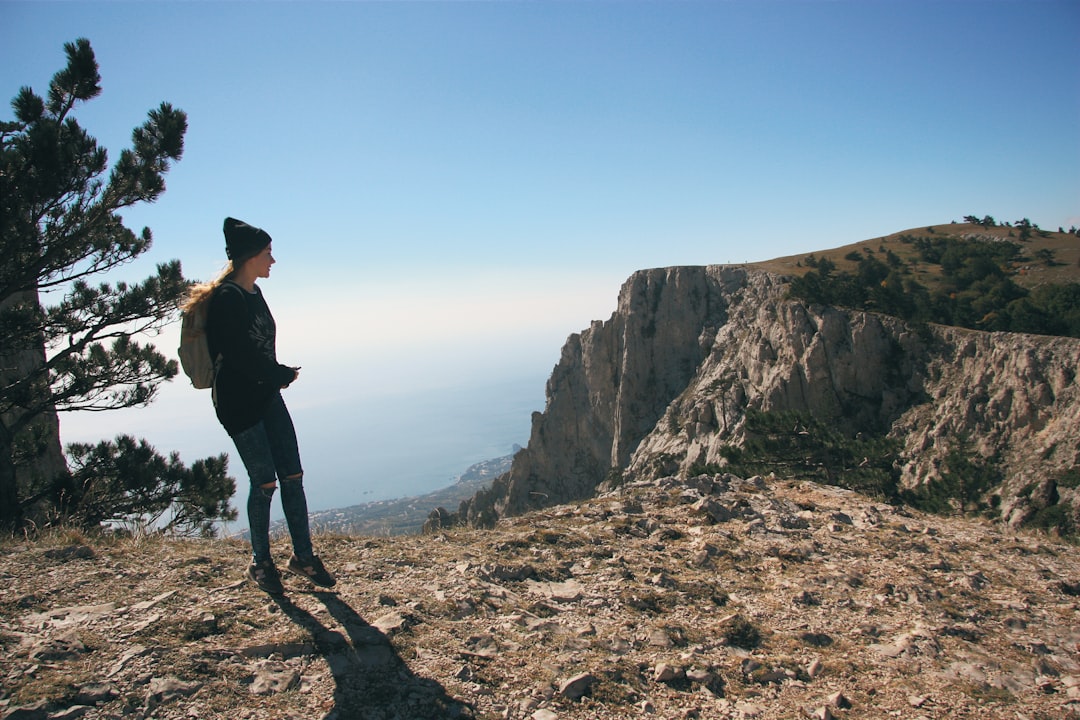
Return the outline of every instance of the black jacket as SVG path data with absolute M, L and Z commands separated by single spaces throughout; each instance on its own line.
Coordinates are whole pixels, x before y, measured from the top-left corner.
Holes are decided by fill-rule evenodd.
M 295 379 L 296 371 L 276 361 L 276 325 L 259 287 L 249 293 L 237 284 L 227 281 L 217 288 L 211 298 L 207 319 L 207 336 L 211 357 L 222 356 L 214 387 L 214 403 L 218 418 L 231 437 L 259 423 L 269 399 Z

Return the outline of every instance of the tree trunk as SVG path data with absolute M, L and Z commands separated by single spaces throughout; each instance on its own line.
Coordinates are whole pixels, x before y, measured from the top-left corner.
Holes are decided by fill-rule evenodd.
M 60 439 L 58 414 L 53 410 L 28 418 L 15 407 L 0 415 L 0 527 L 10 527 L 20 523 L 26 518 L 33 518 L 38 514 L 35 509 L 22 507 L 25 499 L 36 494 L 57 476 L 67 470 Z M 44 340 L 37 348 L 4 348 L 0 353 L 0 388 L 27 376 L 45 363 Z M 5 299 L 0 307 L 29 299 L 36 302 L 36 291 L 28 292 Z
M 13 447 L 10 436 L 4 423 L 0 422 L 0 531 L 8 530 L 20 524 L 22 520 L 21 508 L 19 500 L 16 470 L 13 461 Z

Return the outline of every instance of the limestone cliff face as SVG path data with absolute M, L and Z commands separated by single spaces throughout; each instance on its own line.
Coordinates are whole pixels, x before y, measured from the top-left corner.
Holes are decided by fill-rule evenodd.
M 938 478 L 943 457 L 962 440 L 999 464 L 1005 479 L 1001 489 L 1003 517 L 1015 523 L 1029 519 L 1038 508 L 1057 503 L 1078 508 L 1077 488 L 1056 487 L 1053 476 L 1080 463 L 1080 395 L 1074 378 L 1080 363 L 1080 340 L 935 327 L 921 333 L 896 318 L 787 301 L 785 278 L 739 266 L 659 268 L 637 272 L 623 285 L 614 315 L 569 338 L 547 385 L 546 409 L 534 414 L 529 445 L 515 457 L 511 471 L 459 508 L 459 519 L 482 525 L 535 508 L 592 496 L 604 481 L 624 473 L 638 479 L 685 473 L 696 464 L 721 462 L 721 447 L 739 441 L 746 409 L 810 411 L 817 416 L 839 418 L 849 429 L 888 433 L 902 441 L 902 483 L 910 486 Z
M 718 273 L 702 267 L 679 267 L 636 272 L 621 288 L 617 310 L 607 322 L 594 322 L 589 329 L 569 337 L 546 387 L 546 411 L 534 414 L 528 446 L 515 456 L 511 471 L 494 482 L 490 490 L 461 505 L 460 515 L 472 524 L 489 524 L 498 516 L 520 514 L 526 510 L 590 496 L 610 472 L 625 469 L 643 437 L 651 431 L 670 404 L 689 384 L 710 347 L 702 339 L 702 329 L 720 327 L 725 321 L 728 300 L 735 288 L 717 288 L 718 283 L 741 283 L 738 274 Z

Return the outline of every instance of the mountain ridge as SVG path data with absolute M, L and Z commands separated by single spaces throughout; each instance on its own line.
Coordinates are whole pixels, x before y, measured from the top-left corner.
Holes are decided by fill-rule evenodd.
M 459 522 L 486 527 L 502 517 L 585 497 L 613 483 L 687 471 L 702 464 L 724 469 L 728 449 L 744 442 L 747 410 L 809 412 L 836 422 L 852 435 L 869 430 L 887 435 L 903 445 L 896 458 L 898 488 L 910 494 L 934 494 L 960 474 L 946 462 L 970 444 L 977 469 L 1003 477 L 976 500 L 1014 525 L 1053 515 L 1064 529 L 1079 527 L 1077 483 L 1072 480 L 1080 460 L 1080 404 L 1074 376 L 1080 363 L 1080 339 L 988 332 L 906 321 L 879 313 L 810 304 L 789 297 L 790 277 L 761 267 L 716 265 L 638 270 L 623 284 L 613 316 L 569 337 L 547 384 L 545 411 L 534 414 L 529 444 L 515 458 L 510 471 L 452 513 L 442 509 L 429 518 L 429 529 Z M 955 227 L 960 233 L 985 233 L 994 243 L 1006 238 L 1013 228 Z M 1047 232 L 1048 238 L 1080 256 L 1076 236 Z M 1076 277 L 1074 266 L 1058 277 Z

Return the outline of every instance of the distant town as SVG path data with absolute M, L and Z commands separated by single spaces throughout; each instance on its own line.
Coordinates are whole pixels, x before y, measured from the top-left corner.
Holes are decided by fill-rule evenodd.
M 494 479 L 510 470 L 512 459 L 522 447 L 515 445 L 511 454 L 498 458 L 482 461 L 471 466 L 451 485 L 425 495 L 377 501 L 329 510 L 310 512 L 310 522 L 313 532 L 376 536 L 415 534 L 420 532 L 429 513 L 440 506 L 452 511 L 457 509 L 461 501 L 471 498 L 476 492 L 489 487 Z M 284 521 L 278 521 L 272 528 L 273 532 L 284 531 Z

